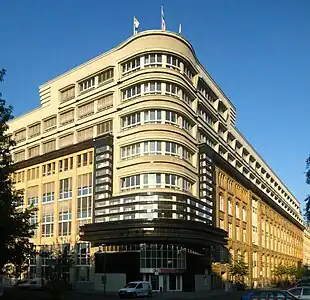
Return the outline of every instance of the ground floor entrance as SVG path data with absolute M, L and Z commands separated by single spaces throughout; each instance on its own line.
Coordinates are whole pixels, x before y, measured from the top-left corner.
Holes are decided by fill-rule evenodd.
M 143 274 L 143 280 L 146 281 L 150 282 L 154 291 L 182 291 L 183 289 L 183 278 L 182 274 L 157 274 L 159 275 L 153 274 Z

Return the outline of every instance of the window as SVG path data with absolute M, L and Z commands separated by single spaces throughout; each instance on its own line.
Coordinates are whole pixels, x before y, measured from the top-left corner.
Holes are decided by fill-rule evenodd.
M 202 80 L 200 80 L 198 85 L 198 89 L 201 94 L 209 101 L 212 103 L 217 99 L 217 97 L 210 87 L 207 84 L 207 83 Z
M 182 181 L 182 187 L 183 191 L 190 192 L 191 194 L 192 190 L 192 183 L 189 181 L 183 178 Z
M 188 132 L 191 133 L 192 127 L 188 120 L 184 117 L 182 119 L 182 128 Z
M 175 175 L 169 174 L 165 174 L 165 187 L 168 188 L 173 188 L 177 189 L 179 188 L 178 181 L 178 177 Z
M 144 56 L 144 66 L 147 67 L 153 67 L 162 66 L 162 54 L 149 54 Z
M 80 92 L 81 92 L 91 89 L 95 87 L 95 77 L 93 77 L 88 79 L 87 79 L 83 81 L 80 84 L 79 82 L 79 86 Z
M 71 199 L 72 197 L 72 178 L 67 178 L 65 179 L 61 179 L 60 182 L 60 193 L 59 198 L 60 200 Z
M 123 101 L 131 99 L 135 97 L 137 97 L 141 95 L 141 86 L 139 85 L 135 85 L 137 86 L 133 86 L 128 88 L 124 90 L 123 91 L 123 98 L 122 96 L 123 100 Z
M 192 70 L 191 69 L 188 65 L 184 63 L 184 74 L 191 80 L 192 80 L 194 75 L 193 74 Z
M 161 153 L 161 142 L 159 141 L 148 141 L 143 143 L 143 151 L 144 155 L 160 155 Z
M 240 239 L 240 227 L 238 226 L 236 226 L 236 240 L 239 241 Z
M 70 204 L 69 203 L 65 203 L 64 205 L 60 207 L 59 216 L 59 225 L 58 223 L 59 229 L 59 236 L 64 236 L 71 235 L 71 221 L 72 217 Z
M 228 237 L 231 238 L 232 238 L 232 224 L 230 223 L 228 223 Z
M 192 154 L 187 148 L 183 147 L 182 148 L 182 158 L 186 160 L 191 163 L 192 161 Z
M 239 203 L 236 203 L 236 218 L 240 219 L 240 210 Z
M 144 94 L 160 94 L 162 90 L 162 86 L 161 82 L 153 81 L 149 82 L 144 84 Z
M 61 172 L 71 170 L 73 169 L 73 157 L 68 157 L 70 158 L 66 158 L 59 161 L 59 172 Z
M 219 209 L 220 211 L 224 211 L 224 201 L 223 196 L 220 192 L 219 199 Z
M 97 125 L 97 135 L 99 135 L 107 133 L 112 131 L 112 120 L 109 120 Z
M 165 93 L 169 95 L 176 96 L 174 97 L 179 97 L 179 87 L 176 85 L 172 83 L 166 83 L 166 91 Z
M 247 229 L 243 228 L 243 241 L 245 244 L 247 240 L 246 237 L 246 230 Z
M 79 154 L 77 157 L 77 165 L 78 169 L 80 167 L 91 165 L 93 162 L 93 153 L 91 152 L 85 152 L 87 153 Z
M 25 151 L 23 150 L 21 151 L 17 151 L 19 152 L 14 153 L 14 161 L 17 162 L 24 160 L 25 160 Z
M 162 119 L 162 111 L 160 110 L 149 110 L 144 112 L 144 123 L 161 123 Z
M 295 289 L 290 289 L 289 291 L 292 295 L 297 296 L 301 296 L 302 288 L 293 288 Z M 302 294 L 305 295 L 305 294 L 306 293 Z
M 41 123 L 37 123 L 37 124 L 29 126 L 28 131 L 28 137 L 30 138 L 40 135 L 41 131 Z
M 109 94 L 109 95 L 104 96 L 101 98 L 97 100 L 97 110 L 98 112 L 111 107 L 113 106 L 113 94 Z
M 52 117 L 45 120 L 44 121 L 44 131 L 47 131 L 52 130 L 52 129 L 57 127 L 57 117 L 55 116 Z
M 42 175 L 44 176 L 48 176 L 54 174 L 55 174 L 55 162 L 51 163 L 49 163 L 42 166 Z
M 93 137 L 93 127 L 89 127 L 89 128 L 84 129 L 77 132 L 77 138 L 78 142 L 84 141 L 85 140 L 92 139 Z
M 122 65 L 122 69 L 123 75 L 136 71 L 140 69 L 140 57 L 132 59 L 131 60 L 127 62 Z
M 180 60 L 176 57 L 171 55 L 167 55 L 167 62 L 166 60 L 167 67 L 179 70 L 180 68 Z
M 228 200 L 228 214 L 231 215 L 232 215 L 232 201 L 230 197 Z
M 38 186 L 30 186 L 32 187 L 28 187 L 27 192 L 27 204 L 30 205 L 37 205 L 38 203 Z
M 30 225 L 35 225 L 37 226 L 38 224 L 38 211 L 34 211 L 36 212 L 33 212 L 30 218 Z M 34 236 L 38 235 L 37 234 L 37 228 L 34 230 Z
M 37 145 L 28 149 L 28 158 L 31 158 L 35 156 L 39 156 L 40 154 L 40 145 Z
M 33 167 L 35 168 L 28 169 L 27 172 L 27 180 L 33 180 L 39 178 L 39 167 Z
M 243 217 L 243 221 L 246 222 L 246 216 L 247 218 L 246 213 L 246 208 L 244 205 L 242 211 Z
M 122 117 L 122 128 L 131 127 L 136 126 L 141 124 L 141 118 L 140 114 L 142 113 L 138 112 L 140 113 L 135 113 L 128 115 L 124 117 Z
M 212 116 L 200 105 L 199 104 L 198 113 L 203 120 L 209 125 L 212 127 L 214 125 L 214 121 Z
M 165 111 L 165 123 L 167 124 L 178 125 L 178 116 L 175 112 L 169 111 Z
M 86 173 L 88 174 L 79 175 L 78 178 L 78 196 L 92 195 L 92 173 Z
M 121 179 L 121 189 L 123 190 L 136 189 L 140 187 L 140 175 L 136 175 L 127 177 Z
M 73 144 L 74 140 L 73 142 L 74 135 L 73 137 L 73 133 L 71 134 L 69 134 L 65 136 L 60 137 L 59 140 L 59 146 L 60 148 L 68 146 Z
M 122 147 L 121 148 L 121 159 L 127 159 L 132 158 L 138 156 L 140 156 L 141 153 L 140 152 L 141 146 L 140 148 L 140 143 L 139 143 L 131 145 Z
M 60 94 L 61 102 L 65 102 L 70 100 L 73 99 L 74 99 L 75 95 L 75 86 L 71 86 L 71 87 L 65 89 L 61 91 L 60 90 Z
M 85 104 L 79 107 L 78 108 L 78 118 L 81 119 L 91 115 L 94 113 L 94 102 L 90 102 L 90 103 Z
M 54 182 L 51 182 L 43 184 L 43 193 L 42 202 L 45 203 L 53 202 L 54 200 Z
M 56 140 L 50 140 L 50 141 L 43 143 L 43 154 L 49 152 L 56 150 Z
M 224 220 L 220 219 L 219 225 L 220 223 L 220 228 L 224 230 Z
M 60 125 L 63 126 L 71 123 L 74 122 L 74 109 L 72 110 L 70 110 L 61 114 L 60 115 Z
M 165 149 L 165 154 L 168 155 L 177 156 L 178 154 L 178 148 L 179 148 L 177 144 L 172 142 L 166 142 Z
M 153 188 L 160 187 L 161 185 L 161 174 L 159 173 L 155 174 L 143 174 L 143 183 L 142 181 L 143 188 Z
M 23 129 L 15 133 L 15 135 L 14 139 L 16 143 L 18 143 L 22 142 L 26 140 L 26 129 Z
M 90 196 L 83 196 L 79 197 L 78 195 L 77 202 L 77 219 L 81 220 L 82 219 L 87 219 L 92 217 L 91 209 L 92 201 L 92 197 Z
M 101 84 L 106 83 L 108 81 L 112 80 L 114 75 L 114 71 L 113 68 L 109 68 L 111 69 L 108 69 L 102 72 L 98 75 L 98 83 Z
M 54 226 L 54 217 L 53 212 L 49 212 L 51 213 L 44 213 L 42 217 L 42 237 L 51 237 L 53 236 Z

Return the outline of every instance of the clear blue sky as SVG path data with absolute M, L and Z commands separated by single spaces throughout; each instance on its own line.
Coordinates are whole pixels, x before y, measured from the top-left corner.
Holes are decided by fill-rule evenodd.
M 308 120 L 310 109 L 309 89 L 310 85 L 310 0 L 237 0 L 198 1 L 172 0 L 98 1 L 66 0 L 0 0 L 0 66 L 8 70 L 5 83 L 0 86 L 6 100 L 14 106 L 14 115 L 20 115 L 39 105 L 38 86 L 48 80 L 117 45 L 132 34 L 132 18 L 134 14 L 140 21 L 140 30 L 155 29 L 160 28 L 160 5 L 164 5 L 167 29 L 177 32 L 178 24 L 182 23 L 182 33 L 193 45 L 200 60 L 235 105 L 237 109 L 237 126 L 241 131 L 301 202 L 309 192 L 310 188 L 304 183 L 305 158 L 310 154 L 309 124 Z

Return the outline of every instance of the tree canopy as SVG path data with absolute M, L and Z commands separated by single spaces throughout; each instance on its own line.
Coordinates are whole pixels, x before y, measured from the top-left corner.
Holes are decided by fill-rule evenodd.
M 234 277 L 237 284 L 238 283 L 244 284 L 244 278 L 248 275 L 249 271 L 249 267 L 247 263 L 245 263 L 244 259 L 242 256 L 235 260 L 229 267 L 229 271 L 230 275 Z
M 310 222 L 310 196 L 309 194 L 305 200 L 306 204 L 305 209 L 305 217 L 307 222 Z M 310 156 L 309 156 L 306 161 L 306 183 L 310 185 Z
M 29 239 L 33 236 L 36 224 L 31 224 L 30 218 L 36 209 L 32 207 L 23 208 L 23 192 L 15 190 L 13 181 L 14 165 L 11 154 L 11 149 L 14 147 L 15 143 L 7 133 L 8 129 L 8 122 L 13 119 L 13 107 L 7 104 L 0 92 L 0 273 L 4 273 L 4 268 L 6 264 L 12 264 L 17 266 L 16 271 L 18 273 L 23 272 L 20 269 L 30 256 L 33 250 L 33 245 L 31 244 Z M 0 82 L 2 82 L 6 71 L 3 69 L 0 70 Z

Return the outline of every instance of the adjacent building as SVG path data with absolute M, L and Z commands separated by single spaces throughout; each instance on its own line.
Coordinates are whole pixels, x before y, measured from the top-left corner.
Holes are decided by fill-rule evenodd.
M 97 288 L 116 289 L 126 281 L 141 279 L 151 281 L 155 290 L 200 290 L 218 287 L 221 278 L 228 278 L 225 263 L 240 256 L 249 263 L 251 271 L 247 279 L 249 284 L 272 281 L 272 268 L 279 264 L 301 264 L 303 259 L 303 227 L 299 202 L 237 129 L 235 125 L 236 109 L 198 60 L 191 44 L 181 36 L 172 32 L 151 30 L 133 36 L 115 48 L 55 78 L 40 86 L 40 107 L 10 122 L 10 132 L 17 143 L 13 153 L 16 169 L 15 175 L 16 189 L 24 191 L 24 206 L 35 205 L 39 208 L 32 221 L 39 224 L 33 242 L 46 253 L 53 245 L 69 245 L 76 248 L 76 262 L 71 279 L 76 282 L 94 281 Z M 48 266 L 47 258 L 36 258 L 30 268 L 30 273 L 42 277 Z M 95 270 L 92 269 L 91 255 L 95 257 Z

